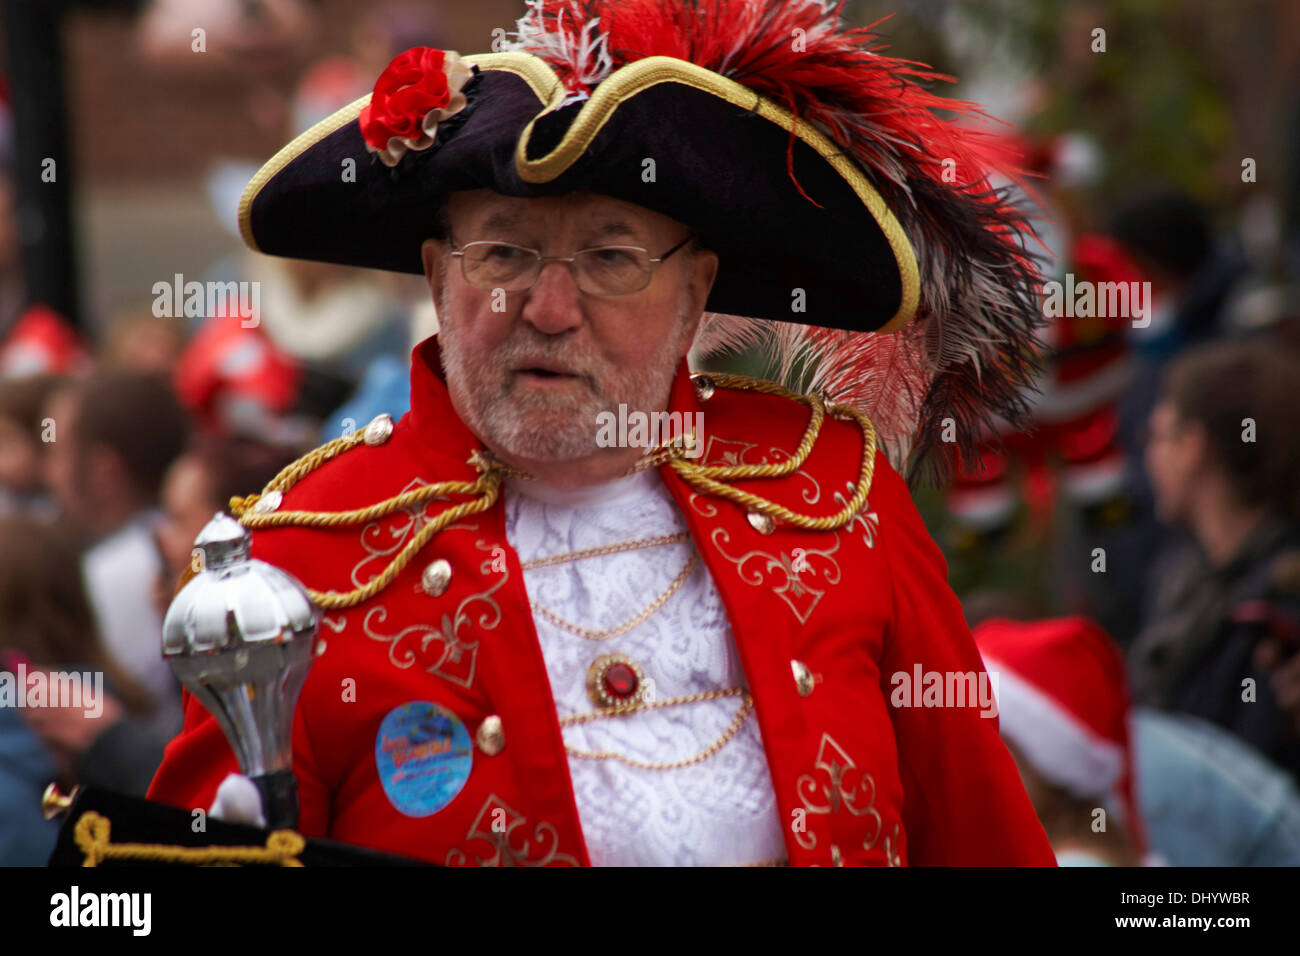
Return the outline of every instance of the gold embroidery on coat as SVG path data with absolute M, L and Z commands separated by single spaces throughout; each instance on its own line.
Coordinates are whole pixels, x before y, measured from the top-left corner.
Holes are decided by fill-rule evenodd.
M 780 464 L 791 459 L 793 455 L 784 449 L 770 445 L 768 455 L 756 461 L 745 461 L 746 457 L 751 450 L 756 447 L 755 443 L 719 438 L 715 436 L 708 436 L 705 451 L 701 458 L 701 463 L 710 466 L 735 466 L 751 464 Z M 805 489 L 802 493 L 802 498 L 805 504 L 816 504 L 820 499 L 820 485 L 813 476 L 799 467 L 790 473 L 804 478 L 812 484 L 812 489 Z M 691 494 L 692 503 L 702 495 L 697 491 Z M 711 516 L 717 514 L 715 510 L 706 515 Z
M 723 546 L 731 543 L 730 536 L 725 529 L 715 528 L 709 539 L 721 555 L 735 566 L 742 581 L 753 586 L 761 586 L 768 582 L 770 575 L 780 575 L 771 580 L 771 590 L 789 607 L 801 624 L 806 622 L 827 589 L 814 586 L 814 580 L 829 586 L 841 583 L 841 569 L 837 560 L 831 557 L 840 548 L 839 531 L 833 531 L 834 546 L 826 549 L 816 549 L 803 544 L 798 546 L 802 554 L 797 560 L 792 549 L 775 553 L 757 548 L 740 555 L 730 555 Z M 764 464 L 774 459 L 778 463 L 791 457 L 787 451 L 774 446 L 769 448 L 768 456 L 756 461 L 745 461 L 755 444 L 709 436 L 704 459 L 708 464 Z M 813 476 L 800 468 L 791 473 L 807 480 L 812 485 L 801 492 L 804 503 L 814 504 L 821 499 L 820 485 Z M 697 492 L 693 492 L 689 500 L 693 508 L 706 517 L 716 517 L 717 509 Z M 819 559 L 820 568 L 814 564 L 814 559 Z M 843 508 L 848 500 L 839 500 Z
M 555 825 L 542 821 L 533 828 L 531 838 L 526 838 L 517 846 L 512 843 L 512 835 L 516 829 L 527 826 L 527 819 L 494 794 L 489 794 L 466 835 L 466 841 L 478 841 L 486 845 L 487 856 L 475 851 L 473 864 L 469 861 L 466 851 L 460 848 L 450 848 L 445 859 L 445 866 L 543 866 L 554 863 L 577 866 L 578 862 L 574 857 L 557 852 L 559 840 Z
M 902 865 L 899 850 L 899 838 L 900 828 L 896 822 L 891 835 L 886 837 L 885 842 L 885 849 L 887 860 L 887 865 L 891 867 L 898 867 Z
M 876 512 L 867 510 L 869 506 L 869 501 L 863 503 L 862 509 L 858 512 L 844 530 L 850 533 L 856 525 L 861 524 L 862 528 L 863 541 L 867 548 L 874 548 L 875 539 L 879 531 L 879 518 Z M 846 482 L 845 486 L 847 495 L 836 491 L 833 496 L 837 504 L 842 508 L 846 507 L 854 491 L 854 486 L 852 482 Z
M 830 556 L 839 549 L 838 532 L 834 533 L 836 542 L 831 549 L 816 549 L 804 546 L 798 548 L 803 552 L 797 569 L 793 551 L 781 551 L 776 554 L 756 548 L 738 556 L 730 555 L 723 546 L 730 543 L 730 535 L 725 528 L 715 528 L 710 535 L 710 541 L 724 558 L 735 565 L 742 582 L 758 587 L 768 581 L 768 575 L 781 574 L 779 583 L 772 581 L 772 590 L 792 611 L 801 623 L 805 623 L 825 593 L 825 589 L 814 587 L 810 580 L 820 577 L 825 584 L 834 585 L 841 581 L 841 566 Z M 826 567 L 818 572 L 812 559 L 823 559 Z
M 797 793 L 806 813 L 833 816 L 844 810 L 856 817 L 868 816 L 874 825 L 862 845 L 864 850 L 873 850 L 883 831 L 883 819 L 874 805 L 876 786 L 871 774 L 858 770 L 855 763 L 828 733 L 823 733 L 815 766 L 822 773 L 801 775 L 796 782 Z M 803 849 L 814 850 L 818 843 L 816 833 L 809 832 L 795 832 L 795 839 Z M 832 854 L 837 856 L 838 847 L 832 846 Z M 886 845 L 887 856 L 891 855 L 890 845 Z
M 381 517 L 364 526 L 360 536 L 361 545 L 368 554 L 353 568 L 351 575 L 353 586 L 364 587 L 390 563 L 391 556 L 403 548 L 412 535 L 431 522 L 430 508 L 452 501 L 450 497 L 440 495 L 422 503 L 410 505 L 393 514 Z M 429 483 L 416 476 L 399 493 L 405 493 Z M 458 528 L 477 531 L 478 525 L 454 523 L 445 528 L 442 533 Z M 384 559 L 375 571 L 369 574 L 363 574 L 367 567 L 380 559 Z
M 389 644 L 388 655 L 390 662 L 400 669 L 407 669 L 416 662 L 418 655 L 410 646 L 401 647 L 404 637 L 415 634 L 422 635 L 419 640 L 419 653 L 423 654 L 434 641 L 442 643 L 442 653 L 434 663 L 426 667 L 427 671 L 467 688 L 472 686 L 479 644 L 479 640 L 469 641 L 462 639 L 461 631 L 468 623 L 484 631 L 494 630 L 499 624 L 503 613 L 492 595 L 508 581 L 509 570 L 494 573 L 499 579 L 487 590 L 464 597 L 453 614 L 443 614 L 439 625 L 413 624 L 394 634 L 381 633 L 374 627 L 388 619 L 387 606 L 377 605 L 367 612 L 362 623 L 363 632 L 369 637 Z M 487 606 L 476 617 L 467 610 L 478 601 Z M 486 577 L 491 570 L 492 562 L 490 556 L 480 566 L 480 572 Z M 490 552 L 494 546 L 489 542 L 478 540 L 475 547 Z

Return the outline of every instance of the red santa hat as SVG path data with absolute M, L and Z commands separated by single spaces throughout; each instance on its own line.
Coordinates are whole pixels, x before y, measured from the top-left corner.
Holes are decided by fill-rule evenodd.
M 1124 661 L 1117 647 L 1100 627 L 1082 616 L 1030 622 L 995 619 L 982 622 L 973 633 L 986 667 L 993 676 L 1001 733 L 1043 777 L 1077 797 L 1105 799 L 1123 822 L 1140 857 L 1145 853 L 1145 841 L 1135 797 L 1129 723 L 1131 705 Z
M 88 359 L 80 337 L 64 317 L 50 307 L 37 303 L 26 309 L 0 344 L 0 379 L 18 378 L 39 374 L 75 374 L 86 366 Z

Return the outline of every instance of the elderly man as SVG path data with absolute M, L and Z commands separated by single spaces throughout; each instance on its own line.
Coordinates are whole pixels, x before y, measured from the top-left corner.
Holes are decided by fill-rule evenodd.
M 906 80 L 910 67 L 869 51 L 864 31 L 842 31 L 823 3 L 713 2 L 681 10 L 638 2 L 534 2 L 509 51 L 472 57 L 419 48 L 398 56 L 366 98 L 290 143 L 248 186 L 240 218 L 247 242 L 269 253 L 425 274 L 438 307 L 441 330 L 413 352 L 410 411 L 329 443 L 232 508 L 253 534 L 253 553 L 299 577 L 321 609 L 327 648 L 307 678 L 293 730 L 302 832 L 448 864 L 1047 864 L 1054 859 L 999 734 L 987 679 L 936 550 L 885 450 L 925 457 L 952 435 L 969 440 L 988 406 L 1011 414 L 1035 320 L 1020 221 L 990 192 L 971 140 L 930 113 L 939 101 Z M 206 807 L 235 763 L 216 723 L 191 699 L 184 732 L 171 744 L 150 796 L 182 807 Z M 793 345 L 820 373 L 815 395 L 740 376 L 691 374 L 689 350 L 759 340 Z M 787 324 L 805 311 L 828 332 Z

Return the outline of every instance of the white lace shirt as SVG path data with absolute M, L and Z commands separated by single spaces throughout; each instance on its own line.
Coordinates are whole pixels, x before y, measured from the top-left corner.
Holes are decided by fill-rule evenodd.
M 584 836 L 593 865 L 718 865 L 766 862 L 785 858 L 780 821 L 756 718 L 751 712 L 737 736 L 703 762 L 670 771 L 634 768 L 612 759 L 592 760 L 569 756 L 569 767 Z M 589 640 L 533 614 L 558 713 L 561 717 L 595 710 L 586 690 L 587 669 L 600 654 L 623 653 L 641 666 L 658 699 L 746 686 L 729 622 L 710 574 L 701 561 L 684 584 L 656 613 L 626 633 L 605 641 Z M 506 535 L 523 562 L 602 545 L 687 531 L 687 526 L 657 472 L 648 470 L 598 486 L 572 490 L 514 478 L 505 481 Z M 695 550 L 691 540 L 526 570 L 528 597 L 564 620 L 591 630 L 611 629 L 637 615 L 668 589 Z M 699 755 L 722 735 L 742 704 L 737 696 L 598 720 L 562 729 L 567 747 L 587 751 L 611 751 L 644 763 L 674 762 Z

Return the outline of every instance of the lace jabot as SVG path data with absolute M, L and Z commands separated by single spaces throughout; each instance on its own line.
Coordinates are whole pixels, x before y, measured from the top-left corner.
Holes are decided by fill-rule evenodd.
M 594 760 L 569 756 L 569 767 L 589 856 L 594 865 L 719 865 L 764 862 L 785 857 L 780 821 L 756 718 L 751 714 L 734 739 L 699 764 L 671 770 L 636 769 L 612 759 Z M 712 578 L 701 562 L 661 609 L 625 634 L 597 642 L 565 630 L 534 611 L 536 627 L 559 716 L 563 717 L 595 710 L 585 688 L 589 666 L 601 654 L 622 653 L 640 665 L 659 699 L 746 686 L 729 623 Z M 657 472 L 649 470 L 590 488 L 564 489 L 514 477 L 505 481 L 506 534 L 522 562 L 598 546 L 686 531 L 687 526 Z M 598 557 L 524 571 L 528 597 L 564 620 L 588 629 L 609 629 L 637 615 L 668 589 L 695 551 L 691 540 Z M 734 696 L 568 726 L 562 731 L 568 747 L 590 752 L 613 752 L 641 762 L 669 763 L 693 757 L 717 741 L 734 718 L 742 701 Z

